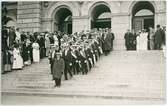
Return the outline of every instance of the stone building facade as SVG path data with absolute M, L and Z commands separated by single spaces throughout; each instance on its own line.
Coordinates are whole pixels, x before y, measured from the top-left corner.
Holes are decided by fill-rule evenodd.
M 17 11 L 16 18 L 14 19 L 16 23 L 17 27 L 19 27 L 21 30 L 34 32 L 37 31 L 50 31 L 52 32 L 58 30 L 64 31 L 68 33 L 81 32 L 79 31 L 86 30 L 90 30 L 91 28 L 110 27 L 115 34 L 114 49 L 117 50 L 123 50 L 125 49 L 124 42 L 124 34 L 128 28 L 129 29 L 133 30 L 136 32 L 144 28 L 146 29 L 150 26 L 154 27 L 158 24 L 165 26 L 166 20 L 166 1 L 54 1 L 56 2 L 51 1 L 47 2 L 47 1 L 43 2 L 39 1 L 36 1 L 32 2 L 17 2 L 17 5 L 14 6 Z M 9 8 L 13 6 L 11 5 L 10 4 Z M 102 13 L 106 13 L 108 15 L 106 15 Z M 101 16 L 103 18 L 98 18 Z

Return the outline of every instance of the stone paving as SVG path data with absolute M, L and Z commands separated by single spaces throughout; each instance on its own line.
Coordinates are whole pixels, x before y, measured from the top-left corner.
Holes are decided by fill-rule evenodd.
M 59 88 L 54 88 L 54 83 L 51 77 L 48 63 L 48 59 L 43 59 L 40 63 L 34 64 L 29 67 L 27 67 L 23 70 L 16 71 L 6 74 L 2 75 L 2 94 L 17 94 L 15 93 L 26 95 L 44 95 L 57 96 L 92 97 L 108 98 L 129 99 L 136 99 L 145 100 L 149 99 L 154 100 L 165 100 L 165 59 L 163 55 L 162 51 L 112 51 L 109 56 L 104 56 L 97 62 L 95 67 L 86 75 L 76 75 L 71 79 L 66 81 L 62 80 L 62 86 Z

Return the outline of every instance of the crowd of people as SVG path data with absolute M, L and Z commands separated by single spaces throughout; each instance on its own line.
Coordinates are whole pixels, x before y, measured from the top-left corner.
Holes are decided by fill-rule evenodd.
M 49 32 L 37 32 L 33 33 L 29 32 L 20 32 L 19 28 L 16 29 L 16 30 L 12 27 L 9 28 L 5 26 L 3 26 L 2 33 L 2 68 L 2 73 L 10 72 L 14 70 L 21 70 L 25 67 L 37 62 L 40 62 L 40 59 L 47 57 L 49 58 L 51 70 L 51 74 L 53 75 L 53 80 L 55 80 L 55 86 L 59 86 L 61 85 L 61 81 L 62 73 L 64 74 L 64 79 L 67 80 L 74 75 L 79 74 L 87 74 L 99 59 L 100 58 L 102 54 L 107 55 L 113 50 L 113 46 L 114 34 L 110 31 L 112 30 L 107 28 L 98 30 L 96 29 L 88 30 L 77 33 L 71 34 L 63 33 L 59 31 L 53 33 Z
M 55 87 L 60 87 L 62 75 L 64 74 L 64 79 L 67 80 L 73 77 L 73 75 L 81 74 L 85 75 L 90 71 L 103 54 L 107 56 L 113 49 L 114 34 L 109 28 L 88 30 L 71 34 L 64 33 L 59 31 L 55 31 L 54 33 L 48 32 L 33 32 L 35 33 L 27 32 L 20 32 L 18 27 L 15 31 L 14 27 L 9 27 L 3 26 L 2 29 L 2 73 L 10 72 L 13 70 L 23 69 L 26 66 L 28 66 L 34 63 L 40 62 L 40 58 L 41 59 L 45 57 L 49 57 L 51 73 L 53 76 L 53 80 L 55 80 Z M 148 33 L 144 29 L 138 33 L 131 32 L 128 29 L 124 37 L 127 50 L 160 50 L 165 48 L 165 33 L 166 29 L 165 27 L 161 28 L 158 24 L 156 31 L 150 26 Z
M 81 74 L 86 75 L 91 70 L 102 55 L 104 52 L 104 55 L 108 55 L 113 49 L 113 45 L 114 35 L 111 31 L 111 29 L 102 29 L 98 30 L 94 29 L 93 30 L 79 33 L 74 33 L 74 35 L 70 36 L 64 35 L 61 40 L 61 46 L 58 45 L 60 44 L 55 44 L 51 46 L 49 58 L 51 66 L 51 73 L 53 76 L 53 80 L 55 80 L 55 87 L 60 87 L 61 83 L 61 78 L 64 73 L 64 79 L 67 80 L 73 77 L 73 75 Z
M 19 28 L 17 28 L 11 27 L 3 26 L 2 29 L 2 37 L 1 35 L 2 43 L 2 51 L 1 53 L 2 57 L 1 62 L 2 60 L 2 73 L 11 72 L 9 71 L 16 70 L 21 70 L 26 66 L 28 66 L 32 64 L 33 63 L 40 62 L 40 58 L 41 59 L 48 56 L 49 54 L 50 44 L 52 44 L 56 41 L 57 43 L 60 35 L 61 36 L 60 32 L 51 33 L 47 32 L 33 32 L 35 33 L 27 32 L 20 32 Z
M 124 38 L 125 40 L 125 45 L 127 50 L 161 50 L 163 49 L 165 53 L 165 43 L 166 39 L 165 37 L 166 27 L 162 27 L 159 25 L 156 26 L 156 31 L 151 27 L 149 27 L 149 31 L 146 31 L 146 29 L 143 29 L 137 33 L 131 32 L 130 32 L 129 28 L 125 34 Z

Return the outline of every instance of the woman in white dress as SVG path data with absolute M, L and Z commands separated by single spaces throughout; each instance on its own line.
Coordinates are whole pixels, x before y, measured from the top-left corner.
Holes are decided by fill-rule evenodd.
M 22 69 L 23 67 L 23 60 L 20 53 L 19 47 L 20 46 L 16 44 L 14 47 L 13 54 L 13 65 L 12 69 Z
M 151 27 L 149 27 L 149 36 L 150 44 L 149 42 L 150 48 L 150 50 L 154 50 L 154 34 L 155 32 L 153 28 Z
M 147 39 L 148 33 L 143 29 L 142 31 L 137 38 L 137 50 L 147 50 Z
M 45 44 L 46 54 L 47 58 L 49 54 L 50 44 L 49 34 L 46 34 L 45 37 Z
M 33 62 L 39 62 L 40 60 L 40 54 L 39 49 L 39 45 L 36 41 L 32 44 L 33 52 Z

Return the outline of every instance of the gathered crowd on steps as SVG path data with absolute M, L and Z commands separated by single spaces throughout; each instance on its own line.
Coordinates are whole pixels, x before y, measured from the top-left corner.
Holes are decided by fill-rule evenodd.
M 28 32 L 24 32 L 20 33 L 19 29 L 17 27 L 16 32 L 13 27 L 7 28 L 9 27 L 3 26 L 2 35 L 2 70 L 2 74 L 16 70 L 21 70 L 26 66 L 28 66 L 36 62 L 40 62 L 40 59 L 47 57 L 49 58 L 51 67 L 51 73 L 57 85 L 55 86 L 60 86 L 61 78 L 63 72 L 64 74 L 65 80 L 68 80 L 68 75 L 67 77 L 68 72 L 71 77 L 76 74 L 82 73 L 83 74 L 87 74 L 98 60 L 103 53 L 107 55 L 112 51 L 113 47 L 114 34 L 110 31 L 112 30 L 107 28 L 98 30 L 96 29 L 88 30 L 80 32 L 81 33 L 68 34 L 60 32 L 60 31 L 52 33 L 48 32 L 43 32 L 39 33 L 39 32 L 32 33 Z
M 75 36 L 71 37 L 71 38 L 67 36 L 63 36 L 63 40 L 60 45 L 62 46 L 57 45 L 59 44 L 53 44 L 55 45 L 51 46 L 50 56 L 49 56 L 51 67 L 51 72 L 53 76 L 53 80 L 55 80 L 55 86 L 56 86 L 60 87 L 61 83 L 61 79 L 63 72 L 64 74 L 65 80 L 68 80 L 68 73 L 72 79 L 73 75 L 82 74 L 84 75 L 88 73 L 94 66 L 104 52 L 105 55 L 107 55 L 112 51 L 113 47 L 114 34 L 111 31 L 111 29 L 102 29 L 98 31 L 99 30 L 93 29 L 95 30 L 88 31 L 84 34 L 83 32 L 80 34 L 75 33 Z
M 67 80 L 69 79 L 68 75 L 69 73 L 71 79 L 75 74 L 81 74 L 85 75 L 91 70 L 99 59 L 103 54 L 107 56 L 113 49 L 114 34 L 111 29 L 107 28 L 101 28 L 97 29 L 95 28 L 91 30 L 83 30 L 82 32 L 78 32 L 71 34 L 64 33 L 59 31 L 53 33 L 49 32 L 33 32 L 35 33 L 27 32 L 20 32 L 18 27 L 16 30 L 12 27 L 3 26 L 2 33 L 2 73 L 4 74 L 11 71 L 16 70 L 21 70 L 25 67 L 37 62 L 41 62 L 39 60 L 45 57 L 49 57 L 51 73 L 53 76 L 53 80 L 55 80 L 55 86 L 60 88 L 61 82 L 61 78 L 64 73 L 64 79 Z M 143 30 L 138 33 L 133 33 L 128 30 L 124 37 L 125 39 L 125 47 L 129 50 L 159 50 L 163 49 L 165 54 L 165 36 L 166 29 L 165 27 L 161 28 L 158 24 L 155 32 L 150 26 L 149 31 Z

